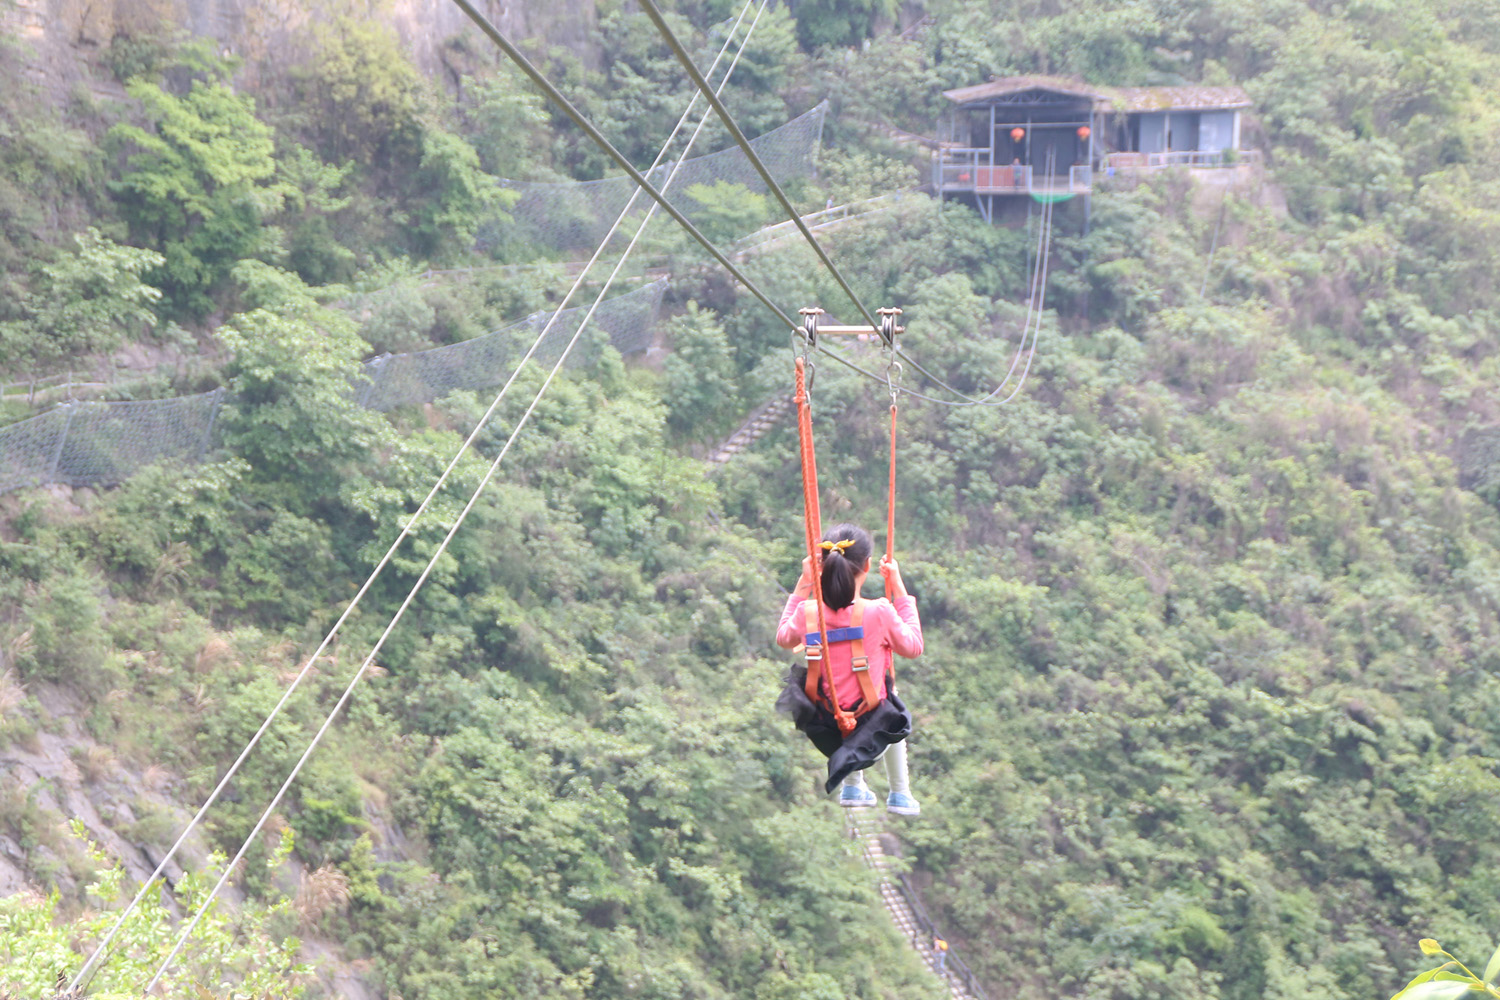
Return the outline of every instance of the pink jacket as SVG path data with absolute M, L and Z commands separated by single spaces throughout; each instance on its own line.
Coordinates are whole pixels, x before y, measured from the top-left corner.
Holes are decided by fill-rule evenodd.
M 880 698 L 886 697 L 885 679 L 892 663 L 893 653 L 909 658 L 919 657 L 923 649 L 922 632 L 915 599 L 909 596 L 897 598 L 894 605 L 886 599 L 867 601 L 863 618 L 865 653 L 869 660 L 870 673 Z M 829 654 L 830 668 L 840 704 L 851 710 L 861 702 L 858 682 L 852 672 L 852 651 L 850 642 L 832 643 Z M 781 648 L 792 649 L 804 642 L 806 629 L 804 599 L 795 595 L 789 597 L 778 627 L 776 642 Z M 825 607 L 825 624 L 828 629 L 845 627 L 851 624 L 852 607 L 834 611 Z

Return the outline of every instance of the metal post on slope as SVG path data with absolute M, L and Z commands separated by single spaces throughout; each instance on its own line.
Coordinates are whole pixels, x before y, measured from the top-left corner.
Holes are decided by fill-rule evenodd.
M 387 365 L 392 355 L 388 352 L 372 360 L 369 365 L 371 370 L 367 377 L 367 382 L 360 393 L 358 404 L 363 408 L 369 408 L 371 398 L 379 383 L 383 382 L 383 377 Z
M 194 462 L 201 462 L 209 449 L 218 414 L 226 391 L 225 387 L 221 387 L 214 391 L 214 397 L 212 401 L 209 419 L 206 425 Z
M 1084 233 L 1088 234 L 1091 217 L 1091 201 L 1095 175 L 1095 139 L 1097 128 L 1095 109 L 1091 107 L 1089 117 L 1090 128 L 1089 132 L 1087 161 L 1089 169 L 1089 177 L 1084 199 Z
M 78 404 L 71 401 L 62 405 L 66 418 L 64 424 L 59 434 L 56 446 L 53 453 L 49 471 L 46 478 L 40 485 L 45 485 L 56 483 L 60 466 L 61 459 Z

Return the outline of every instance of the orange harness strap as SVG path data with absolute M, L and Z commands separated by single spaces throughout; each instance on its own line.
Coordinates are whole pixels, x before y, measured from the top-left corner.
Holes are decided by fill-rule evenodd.
M 894 559 L 895 502 L 896 496 L 896 447 L 897 425 L 897 406 L 894 402 L 890 407 L 890 452 L 887 529 L 885 554 L 887 559 Z M 888 579 L 886 585 L 886 596 L 889 601 L 893 598 L 893 591 Z
M 863 614 L 866 601 L 857 598 L 852 610 L 851 626 L 859 632 L 852 641 L 852 670 L 860 688 L 862 700 L 862 704 L 856 711 L 856 715 L 862 715 L 874 709 L 880 701 L 870 674 L 863 636 Z
M 820 695 L 820 683 L 823 674 L 821 650 L 826 647 L 826 624 L 824 619 L 821 583 L 822 562 L 820 546 L 821 526 L 815 457 L 810 410 L 806 388 L 805 359 L 798 357 L 795 366 L 795 401 L 797 408 L 805 514 L 804 518 L 806 543 L 811 562 L 812 587 L 816 613 L 820 652 L 816 663 L 809 647 L 806 693 L 814 702 L 822 701 L 830 707 L 841 733 L 847 736 L 856 727 L 856 718 L 841 707 L 833 693 L 830 678 L 829 697 L 825 700 Z
M 896 489 L 896 464 L 897 406 L 893 400 L 890 409 L 890 453 L 886 550 L 885 555 L 888 560 L 894 560 L 894 540 Z M 887 673 L 888 679 L 887 684 L 888 690 L 894 687 L 894 656 Z M 894 604 L 893 588 L 888 578 L 885 583 L 885 597 Z
M 863 620 L 866 601 L 859 597 L 852 607 L 850 628 L 856 631 L 855 637 L 846 641 L 851 642 L 852 670 L 859 686 L 862 702 L 853 712 L 856 718 L 874 709 L 880 700 L 869 671 L 863 636 Z M 831 660 L 824 660 L 822 651 L 823 641 L 829 633 L 820 633 L 820 642 L 816 648 L 809 642 L 805 647 L 810 675 L 815 662 L 820 665 L 825 662 L 831 664 Z M 806 601 L 803 606 L 808 636 L 818 630 L 818 614 L 813 601 Z M 830 666 L 828 672 L 830 697 L 837 697 Z

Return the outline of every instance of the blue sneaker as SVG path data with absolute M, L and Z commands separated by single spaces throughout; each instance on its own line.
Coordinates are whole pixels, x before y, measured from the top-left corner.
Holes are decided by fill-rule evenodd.
M 872 807 L 876 805 L 878 800 L 875 794 L 866 788 L 856 785 L 842 785 L 838 803 L 845 808 L 864 807 Z
M 906 816 L 916 816 L 920 814 L 920 805 L 911 795 L 899 792 L 890 792 L 887 799 L 887 810 L 891 813 Z

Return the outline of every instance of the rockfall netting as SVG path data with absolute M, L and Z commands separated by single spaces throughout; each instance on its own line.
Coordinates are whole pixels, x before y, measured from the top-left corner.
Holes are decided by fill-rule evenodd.
M 119 402 L 92 401 L 71 403 L 0 429 L 0 493 L 28 486 L 55 484 L 100 486 L 117 484 L 147 465 L 164 461 L 197 462 L 214 445 L 216 421 L 227 392 L 222 388 L 212 392 L 168 399 Z M 462 389 L 480 390 L 502 383 L 553 314 L 546 311 L 472 340 L 411 354 L 391 355 L 365 362 L 353 389 L 360 404 L 381 411 L 428 402 Z M 667 282 L 663 279 L 603 302 L 567 362 L 570 368 L 595 362 L 606 343 L 628 357 L 649 349 Z M 533 356 L 537 364 L 554 365 L 585 316 L 585 307 L 563 310 Z
M 357 390 L 361 404 L 380 411 L 431 401 L 461 389 L 477 390 L 498 384 L 544 328 L 552 312 L 539 312 L 517 323 L 471 340 L 415 353 L 386 356 L 364 363 L 364 373 L 368 381 Z M 644 352 L 650 345 L 666 283 L 664 279 L 601 303 L 591 322 L 593 334 L 584 336 L 569 357 L 569 366 L 586 365 L 597 359 L 599 346 L 606 341 L 625 357 Z M 534 360 L 549 367 L 554 364 L 586 315 L 586 308 L 577 307 L 562 311 L 535 352 Z
M 170 399 L 118 402 L 72 402 L 33 418 L 0 428 L 0 493 L 21 487 L 57 483 L 72 485 L 106 485 L 120 482 L 145 465 L 166 460 L 197 461 L 210 445 L 224 389 L 207 393 Z
M 545 251 L 591 250 L 598 245 L 625 207 L 637 184 L 624 175 L 596 181 L 551 183 L 531 182 L 505 182 L 520 198 L 507 211 L 509 218 L 486 226 L 479 236 L 484 246 L 530 247 Z M 793 120 L 749 142 L 778 184 L 813 173 L 827 110 L 826 101 Z M 693 185 L 723 182 L 743 185 L 754 193 L 766 194 L 767 188 L 744 153 L 736 146 L 685 160 L 673 182 L 668 199 L 697 225 L 702 208 L 686 193 Z M 671 171 L 672 163 L 668 161 L 646 176 L 659 189 Z M 636 202 L 644 213 L 649 198 Z

